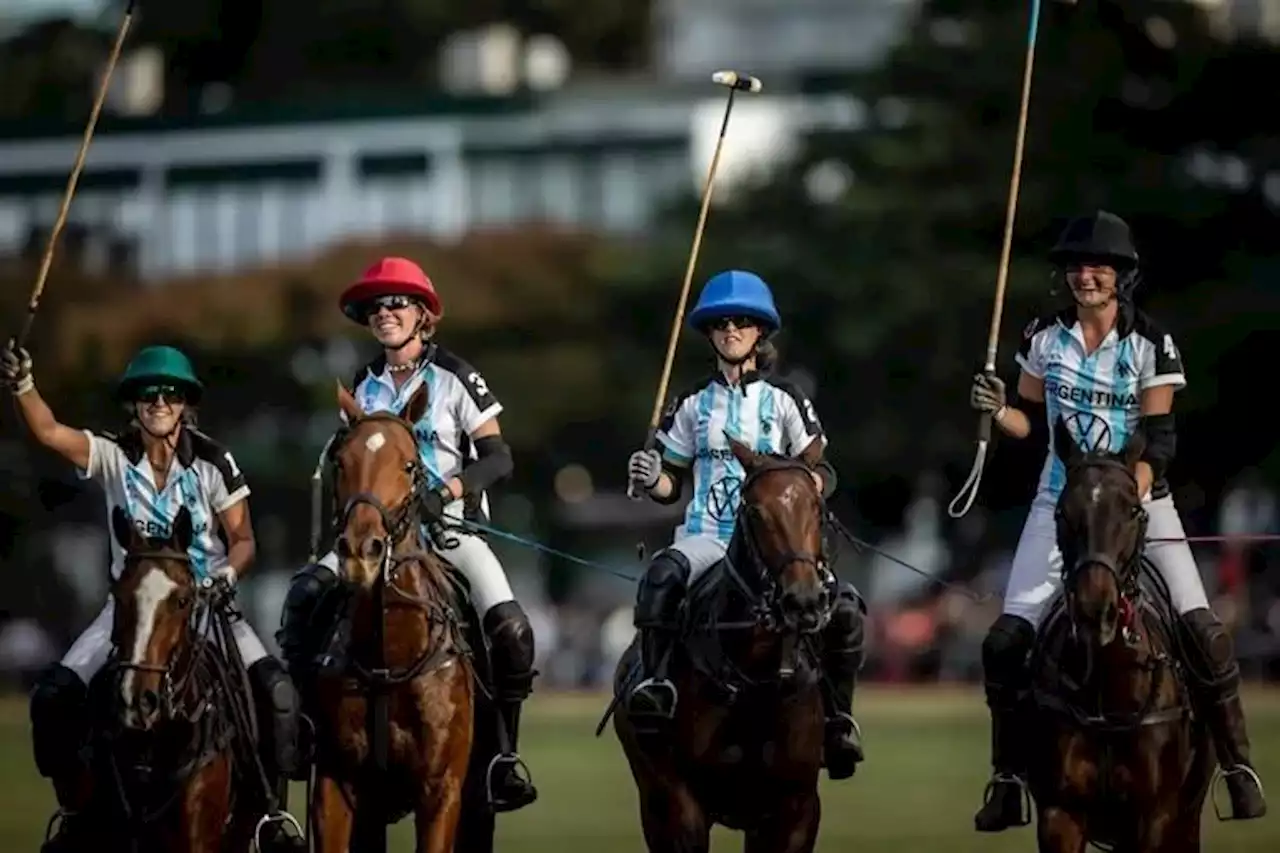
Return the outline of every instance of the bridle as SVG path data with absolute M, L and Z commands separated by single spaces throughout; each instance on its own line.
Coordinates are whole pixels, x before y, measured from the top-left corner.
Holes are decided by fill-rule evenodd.
M 829 622 L 835 598 L 836 579 L 829 567 L 827 540 L 825 533 L 826 504 L 822 494 L 818 494 L 818 509 L 822 530 L 819 551 L 786 551 L 769 558 L 760 547 L 756 533 L 762 518 L 759 507 L 746 500 L 752 488 L 768 475 L 784 472 L 801 472 L 808 482 L 811 469 L 800 460 L 771 456 L 768 463 L 748 474 L 741 488 L 742 500 L 735 517 L 735 541 L 739 548 L 731 547 L 725 561 L 728 574 L 752 604 L 758 618 L 753 624 L 775 632 L 788 630 L 782 610 L 782 573 L 789 565 L 800 564 L 813 566 L 822 584 L 822 606 L 817 626 L 802 631 L 807 634 L 820 632 Z M 752 571 L 744 579 L 739 568 L 748 568 Z
M 1063 549 L 1063 587 L 1070 591 L 1086 566 L 1100 566 L 1112 575 L 1122 596 L 1129 597 L 1136 595 L 1149 516 L 1139 500 L 1130 509 L 1137 521 L 1138 528 L 1132 549 L 1129 554 L 1115 555 L 1092 549 L 1079 554 L 1069 554 Z M 1087 454 L 1082 458 L 1071 463 L 1068 469 L 1068 478 L 1073 470 L 1102 469 L 1120 472 L 1137 488 L 1136 474 L 1120 460 L 1102 454 Z M 1064 487 L 1055 510 L 1058 543 L 1073 547 L 1075 531 L 1069 527 L 1064 508 L 1069 492 Z
M 415 455 L 402 469 L 410 478 L 410 487 L 403 499 L 391 506 L 384 504 L 376 495 L 366 491 L 350 495 L 339 507 L 336 486 L 333 501 L 333 529 L 336 533 L 345 529 L 354 510 L 361 505 L 369 506 L 378 512 L 384 533 L 376 539 L 381 543 L 378 571 L 371 590 L 375 613 L 385 613 L 388 591 L 398 599 L 424 611 L 434 634 L 416 659 L 407 667 L 392 669 L 379 663 L 371 668 L 363 666 L 353 655 L 349 662 L 357 677 L 366 683 L 390 686 L 409 681 L 439 665 L 461 645 L 457 640 L 460 622 L 458 613 L 445 597 L 429 598 L 415 595 L 395 583 L 399 570 L 409 564 L 428 564 L 433 557 L 423 546 L 419 527 L 423 495 L 429 486 L 426 471 L 416 454 L 416 440 L 411 426 L 398 416 L 389 412 L 375 412 L 351 419 L 328 443 L 327 462 L 336 472 L 341 470 L 339 454 L 360 424 L 375 422 L 392 424 L 408 433 L 415 448 Z M 375 618 L 376 646 L 381 647 L 382 621 Z M 410 548 L 400 548 L 401 543 L 414 542 Z M 451 635 L 456 639 L 454 643 L 443 642 Z

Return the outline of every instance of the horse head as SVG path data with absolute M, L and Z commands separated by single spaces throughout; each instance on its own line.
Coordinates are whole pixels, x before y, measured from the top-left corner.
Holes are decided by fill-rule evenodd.
M 801 633 L 811 633 L 822 629 L 829 617 L 831 605 L 831 577 L 827 569 L 823 546 L 825 510 L 823 497 L 811 475 L 822 454 L 821 442 L 815 440 L 798 459 L 755 452 L 730 437 L 729 446 L 747 475 L 741 489 L 741 504 L 738 510 L 737 532 L 766 587 L 772 589 L 782 622 L 788 628 Z
M 1062 574 L 1068 612 L 1075 629 L 1100 646 L 1107 646 L 1117 638 L 1126 601 L 1123 593 L 1137 585 L 1143 549 L 1147 517 L 1138 490 L 1135 468 L 1146 446 L 1140 433 L 1136 433 L 1118 454 L 1105 447 L 1082 449 L 1061 417 L 1054 428 L 1054 449 L 1065 466 L 1066 480 L 1056 508 L 1057 542 L 1063 558 Z
M 118 657 L 115 666 L 119 674 L 121 721 L 126 728 L 150 731 L 171 707 L 180 677 L 178 670 L 190 645 L 192 617 L 198 590 L 187 553 L 194 536 L 193 520 L 186 507 L 179 509 L 165 538 L 146 536 L 122 508 L 116 506 L 111 517 L 113 536 L 125 554 L 122 574 L 110 584 L 114 607 L 112 636 Z
M 338 404 L 348 423 L 336 441 L 331 456 L 334 469 L 334 497 L 339 510 L 335 532 L 335 551 L 346 567 L 346 580 L 368 590 L 386 568 L 395 546 L 416 533 L 419 520 L 419 497 L 425 485 L 425 474 L 419 456 L 412 425 L 422 418 L 429 404 L 426 384 L 417 390 L 399 412 L 365 413 L 349 391 L 338 384 Z

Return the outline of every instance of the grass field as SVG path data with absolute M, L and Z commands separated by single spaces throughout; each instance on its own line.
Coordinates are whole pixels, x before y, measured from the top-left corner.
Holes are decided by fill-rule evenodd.
M 972 814 L 980 799 L 987 771 L 985 710 L 976 691 L 942 688 L 892 690 L 869 688 L 860 693 L 858 708 L 869 756 L 854 779 L 839 783 L 824 782 L 822 831 L 818 849 L 880 853 L 1029 851 L 1035 847 L 1031 828 L 985 837 L 972 832 Z M 561 695 L 534 697 L 527 713 L 524 753 L 540 789 L 540 801 L 526 810 L 500 818 L 500 849 L 524 853 L 642 853 L 635 795 L 628 769 L 610 728 L 599 740 L 590 735 L 604 704 L 599 696 Z M 19 699 L 0 702 L 0 850 L 36 851 L 53 801 L 47 785 L 35 773 L 30 756 L 25 703 Z M 1256 758 L 1263 780 L 1280 784 L 1280 691 L 1251 690 L 1247 695 Z M 1206 818 L 1207 849 L 1229 853 L 1260 853 L 1280 850 L 1280 814 L 1256 822 L 1219 824 L 1210 811 Z M 411 851 L 407 821 L 394 829 L 392 850 Z M 718 829 L 715 844 L 717 850 L 738 849 L 735 834 Z

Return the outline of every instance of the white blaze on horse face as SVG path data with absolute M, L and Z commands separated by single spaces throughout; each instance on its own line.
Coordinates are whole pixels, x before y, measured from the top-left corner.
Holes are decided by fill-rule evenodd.
M 371 454 L 375 454 L 386 444 L 386 437 L 380 432 L 375 432 L 366 439 L 365 446 L 367 451 Z
M 137 665 L 146 663 L 146 655 L 155 627 L 156 618 L 161 604 L 178 589 L 179 585 L 158 568 L 152 568 L 140 581 L 135 591 L 136 619 L 134 640 L 128 663 Z M 137 673 L 133 670 L 127 670 L 121 682 L 121 695 L 128 714 L 132 717 L 137 707 L 135 695 Z
M 1090 493 L 1090 501 L 1093 506 L 1097 506 L 1100 501 L 1102 490 L 1102 485 L 1100 484 L 1095 484 Z

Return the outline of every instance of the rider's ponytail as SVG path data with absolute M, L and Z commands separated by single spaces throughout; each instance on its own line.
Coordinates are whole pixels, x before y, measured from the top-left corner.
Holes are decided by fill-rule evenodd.
M 762 340 L 757 344 L 755 357 L 757 370 L 762 373 L 767 373 L 772 371 L 776 365 L 778 360 L 778 352 L 776 347 L 772 341 L 768 340 Z

